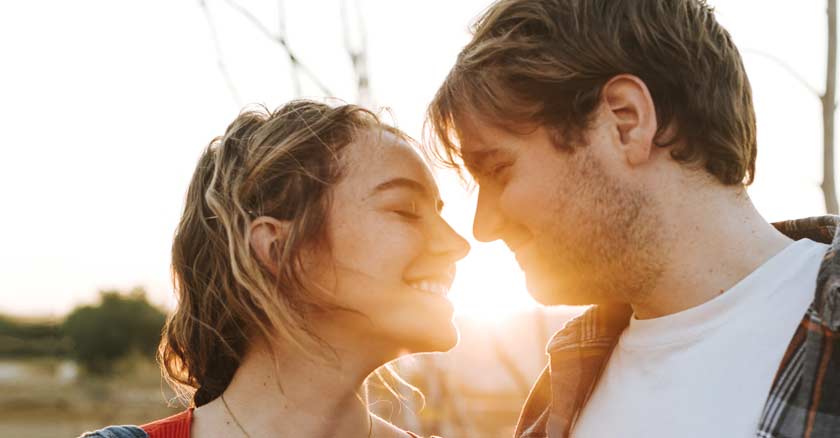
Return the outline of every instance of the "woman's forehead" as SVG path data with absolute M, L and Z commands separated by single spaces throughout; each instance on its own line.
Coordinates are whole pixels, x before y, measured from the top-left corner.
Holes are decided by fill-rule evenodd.
M 428 191 L 437 195 L 438 191 L 436 184 L 430 170 L 416 149 L 408 141 L 393 133 L 380 128 L 360 135 L 356 140 L 345 149 L 343 156 L 346 166 L 345 174 L 342 182 L 358 186 L 359 190 L 369 189 L 385 181 L 398 177 L 412 179 L 427 187 Z

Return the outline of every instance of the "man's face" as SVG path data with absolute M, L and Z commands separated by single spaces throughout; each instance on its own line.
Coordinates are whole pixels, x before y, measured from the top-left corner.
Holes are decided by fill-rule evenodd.
M 479 193 L 473 231 L 478 240 L 487 242 L 502 239 L 513 252 L 526 277 L 529 291 L 536 300 L 547 305 L 557 304 L 580 305 L 613 301 L 638 302 L 656 281 L 661 265 L 658 254 L 657 219 L 653 202 L 627 172 L 616 146 L 618 139 L 608 125 L 598 125 L 597 120 L 586 136 L 585 144 L 570 150 L 558 149 L 547 128 L 539 128 L 528 134 L 515 134 L 489 124 L 476 122 L 459 132 L 465 164 L 478 183 Z

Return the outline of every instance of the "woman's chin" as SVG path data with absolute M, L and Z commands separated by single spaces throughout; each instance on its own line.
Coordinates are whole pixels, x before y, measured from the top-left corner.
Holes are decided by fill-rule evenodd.
M 408 353 L 419 353 L 446 352 L 454 348 L 459 343 L 459 332 L 451 320 L 445 324 L 441 324 L 436 327 L 425 326 L 424 331 L 417 333 L 423 337 L 416 337 L 410 342 L 408 348 L 406 349 Z

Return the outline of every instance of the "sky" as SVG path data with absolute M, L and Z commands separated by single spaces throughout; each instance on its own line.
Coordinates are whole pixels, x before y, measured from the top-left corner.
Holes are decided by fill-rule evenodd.
M 271 31 L 284 34 L 290 47 L 335 97 L 351 102 L 357 99 L 350 59 L 345 49 L 340 0 L 230 1 L 219 0 L 191 1 L 41 0 L 0 4 L 0 313 L 60 316 L 79 304 L 94 302 L 100 289 L 145 287 L 154 303 L 167 307 L 174 305 L 169 269 L 169 249 L 190 177 L 201 150 L 233 120 L 244 104 L 261 103 L 274 108 L 297 96 L 288 59 L 282 49 L 231 5 L 245 7 Z M 760 212 L 770 221 L 824 214 L 821 191 L 821 106 L 814 90 L 822 91 L 825 80 L 826 22 L 825 1 L 709 0 L 742 53 L 753 88 L 758 124 L 759 150 L 756 179 L 749 191 Z M 365 33 L 351 29 L 350 43 L 366 42 L 373 102 L 388 109 L 388 119 L 416 138 L 420 138 L 424 109 L 469 37 L 468 26 L 490 1 L 347 0 L 348 11 L 361 13 Z M 502 243 L 475 243 L 470 232 L 475 200 L 452 175 L 442 171 L 437 176 L 447 207 L 443 214 L 474 246 L 470 256 L 458 265 L 459 272 L 451 294 L 458 313 L 489 318 L 535 306 L 525 290 L 524 277 Z M 302 97 L 320 98 L 323 92 L 311 81 L 301 78 Z

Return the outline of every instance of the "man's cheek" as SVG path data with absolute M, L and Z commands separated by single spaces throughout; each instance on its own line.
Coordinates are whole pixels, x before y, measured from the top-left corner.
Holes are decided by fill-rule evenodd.
M 523 215 L 528 216 L 534 214 L 544 207 L 544 202 L 540 188 L 532 184 L 526 182 L 514 185 L 509 185 L 503 194 L 501 202 L 505 209 L 509 211 L 512 215 Z

